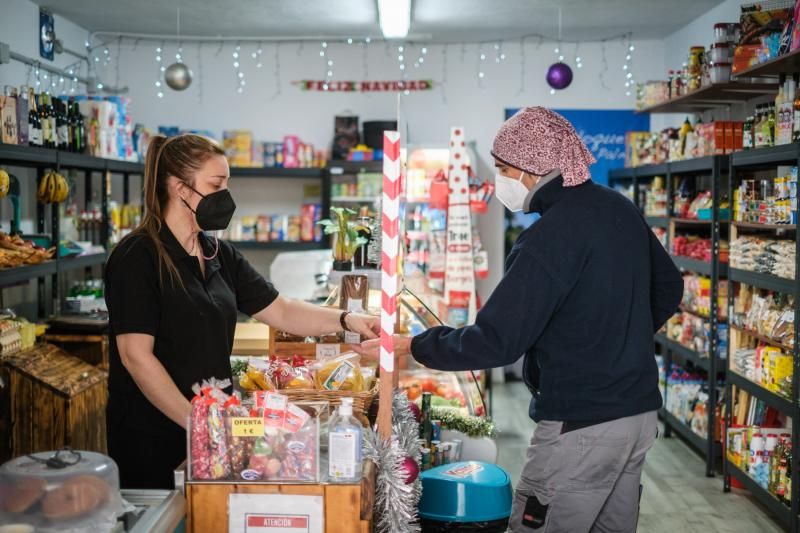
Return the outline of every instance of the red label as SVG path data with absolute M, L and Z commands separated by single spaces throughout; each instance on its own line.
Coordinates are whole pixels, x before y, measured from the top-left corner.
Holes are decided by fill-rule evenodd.
M 268 527 L 275 528 L 287 528 L 308 529 L 308 517 L 287 516 L 253 515 L 247 517 L 247 527 L 259 527 L 264 528 Z

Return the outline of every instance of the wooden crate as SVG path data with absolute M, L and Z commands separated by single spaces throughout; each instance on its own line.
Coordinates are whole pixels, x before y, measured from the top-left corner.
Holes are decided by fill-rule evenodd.
M 108 370 L 109 366 L 109 341 L 107 335 L 89 335 L 67 334 L 47 334 L 42 337 L 42 340 L 57 346 L 69 353 L 88 363 L 99 367 L 104 370 Z
M 186 482 L 185 489 L 187 504 L 187 533 L 204 533 L 208 532 L 223 533 L 228 532 L 228 496 L 235 493 L 252 494 L 274 494 L 324 496 L 325 533 L 370 533 L 374 525 L 372 520 L 375 491 L 375 468 L 372 462 L 366 461 L 361 483 L 349 485 L 339 484 L 288 484 L 196 482 Z
M 14 457 L 29 453 L 58 449 L 66 445 L 76 449 L 106 453 L 106 434 L 105 411 L 107 400 L 107 373 L 67 353 L 54 345 L 42 344 L 4 360 L 9 375 L 11 431 L 11 453 Z
M 274 328 L 270 326 L 269 333 L 269 356 L 290 357 L 294 355 L 298 355 L 307 359 L 316 359 L 318 346 L 322 345 L 324 346 L 337 347 L 341 353 L 348 351 L 349 347 L 345 344 L 334 342 L 335 336 L 331 336 L 331 343 L 319 343 L 293 342 L 281 341 L 279 332 Z

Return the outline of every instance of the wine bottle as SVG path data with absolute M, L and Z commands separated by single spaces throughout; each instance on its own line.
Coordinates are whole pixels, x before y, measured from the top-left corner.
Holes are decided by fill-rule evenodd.
M 52 141 L 50 123 L 47 105 L 46 95 L 41 92 L 39 99 L 39 115 L 41 124 L 42 138 L 42 145 L 46 148 L 52 148 Z
M 59 150 L 69 151 L 70 147 L 69 136 L 69 132 L 66 111 L 66 106 L 63 100 L 59 99 L 56 99 L 57 105 L 57 115 L 56 115 L 58 127 Z
M 48 109 L 50 121 L 51 134 L 52 140 L 52 147 L 58 149 L 58 131 L 56 117 L 56 113 L 55 106 L 54 97 L 48 95 Z
M 28 92 L 29 108 L 28 116 L 29 132 L 29 145 L 39 147 L 43 146 L 42 134 L 42 130 L 40 118 L 36 103 L 36 95 L 31 87 Z
M 76 122 L 74 139 L 75 147 L 75 151 L 78 153 L 84 153 L 86 150 L 86 132 L 84 119 L 77 101 L 74 105 L 75 124 Z

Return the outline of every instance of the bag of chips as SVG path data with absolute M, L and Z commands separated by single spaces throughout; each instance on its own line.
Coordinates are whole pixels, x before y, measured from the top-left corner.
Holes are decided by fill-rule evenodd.
M 359 362 L 360 356 L 354 352 L 348 352 L 343 354 L 323 359 L 319 361 L 314 365 L 315 369 L 315 382 L 317 390 L 365 392 L 365 383 Z

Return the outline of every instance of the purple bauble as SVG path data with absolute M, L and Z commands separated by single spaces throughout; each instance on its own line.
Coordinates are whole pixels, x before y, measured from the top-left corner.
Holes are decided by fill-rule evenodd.
M 405 483 L 410 484 L 414 482 L 418 477 L 420 470 L 419 464 L 411 457 L 406 457 L 403 461 L 401 469 L 405 474 Z
M 421 411 L 419 407 L 416 403 L 411 402 L 407 405 L 409 405 L 409 410 L 413 415 L 417 423 L 419 423 L 421 419 Z
M 567 64 L 560 62 L 551 65 L 547 72 L 546 78 L 547 82 L 553 89 L 562 90 L 566 88 L 571 84 L 573 77 L 573 73 L 571 69 Z

